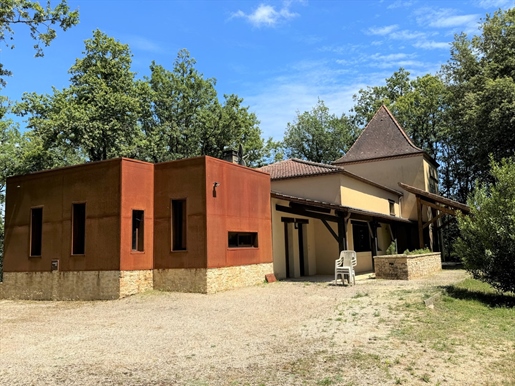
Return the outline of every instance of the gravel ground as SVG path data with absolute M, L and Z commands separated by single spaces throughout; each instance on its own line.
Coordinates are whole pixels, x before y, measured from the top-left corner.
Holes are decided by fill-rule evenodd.
M 154 291 L 115 301 L 82 302 L 0 301 L 0 385 L 241 385 L 355 384 L 359 385 L 396 384 L 404 377 L 405 384 L 428 384 L 424 380 L 401 373 L 410 364 L 421 367 L 409 370 L 423 372 L 427 362 L 432 363 L 431 385 L 440 382 L 450 385 L 483 384 L 496 378 L 484 370 L 489 359 L 479 362 L 472 357 L 454 366 L 439 359 L 442 355 L 418 346 L 409 347 L 391 336 L 391 330 L 400 320 L 395 308 L 401 300 L 392 294 L 407 290 L 435 291 L 435 286 L 453 283 L 466 278 L 466 272 L 459 270 L 446 270 L 425 280 L 392 281 L 361 278 L 355 286 L 333 286 L 329 277 L 317 278 L 317 282 L 285 281 L 210 295 L 158 292 Z M 398 364 L 385 371 L 384 363 Z

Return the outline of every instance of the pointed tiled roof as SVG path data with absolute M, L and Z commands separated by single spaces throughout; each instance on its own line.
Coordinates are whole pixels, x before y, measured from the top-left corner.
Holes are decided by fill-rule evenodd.
M 333 164 L 340 164 L 375 159 L 420 154 L 425 154 L 423 150 L 415 146 L 388 109 L 383 104 L 363 130 L 358 138 L 344 156 L 333 162 Z
M 313 162 L 294 158 L 278 162 L 259 168 L 259 170 L 270 174 L 272 180 L 317 175 L 335 173 L 341 172 L 342 168 L 335 166 Z
M 293 158 L 275 163 L 256 169 L 262 172 L 269 173 L 272 180 L 277 180 L 293 178 L 306 177 L 339 173 L 391 192 L 401 196 L 403 194 L 398 191 L 376 183 L 346 170 L 341 166 L 335 166 Z

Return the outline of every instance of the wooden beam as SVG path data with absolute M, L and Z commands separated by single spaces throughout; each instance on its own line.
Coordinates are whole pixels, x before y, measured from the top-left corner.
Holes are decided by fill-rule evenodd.
M 338 218 L 338 234 L 339 252 L 343 250 L 346 250 L 347 246 L 346 237 L 346 231 L 344 213 L 342 212 L 337 211 L 336 214 Z
M 327 221 L 333 222 L 337 222 L 340 220 L 337 216 L 303 210 L 299 208 L 292 208 L 276 204 L 276 210 L 279 211 L 287 213 L 294 214 L 307 217 L 314 218 L 322 220 L 323 219 Z
M 326 227 L 331 234 L 335 239 L 338 243 L 338 236 L 336 232 L 334 232 L 334 231 L 327 222 L 326 220 L 322 219 L 321 220 L 322 222 Z
M 297 208 L 302 209 L 309 211 L 319 212 L 324 213 L 330 213 L 331 211 L 331 209 L 327 208 L 316 207 L 298 203 L 294 202 L 290 202 L 289 206 L 293 208 Z
M 445 213 L 440 213 L 432 219 L 424 224 L 423 227 L 424 228 L 426 228 L 437 221 L 439 219 L 445 215 L 447 214 Z
M 451 209 L 446 208 L 427 201 L 425 200 L 420 199 L 420 201 L 422 204 L 427 206 L 433 208 L 450 215 L 456 216 L 456 211 Z

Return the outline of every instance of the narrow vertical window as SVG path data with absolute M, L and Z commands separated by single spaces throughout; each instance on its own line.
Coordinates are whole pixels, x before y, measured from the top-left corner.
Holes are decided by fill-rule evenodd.
M 30 231 L 30 256 L 41 256 L 42 248 L 42 236 L 43 214 L 43 208 L 39 207 L 40 208 L 31 208 Z
M 186 228 L 186 200 L 182 199 L 183 200 L 172 200 L 172 204 L 171 207 L 172 211 L 171 215 L 172 225 L 172 250 L 176 251 L 181 250 L 186 250 L 186 235 L 187 237 Z
M 72 255 L 81 255 L 85 254 L 85 236 L 86 214 L 86 203 L 78 203 L 72 205 Z
M 144 251 L 144 210 L 132 210 L 132 251 Z

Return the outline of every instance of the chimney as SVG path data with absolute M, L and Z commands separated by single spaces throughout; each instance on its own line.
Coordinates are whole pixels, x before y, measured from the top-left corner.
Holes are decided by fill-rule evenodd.
M 239 158 L 238 153 L 236 150 L 230 149 L 225 149 L 223 152 L 223 160 L 233 163 L 238 164 L 239 162 Z

